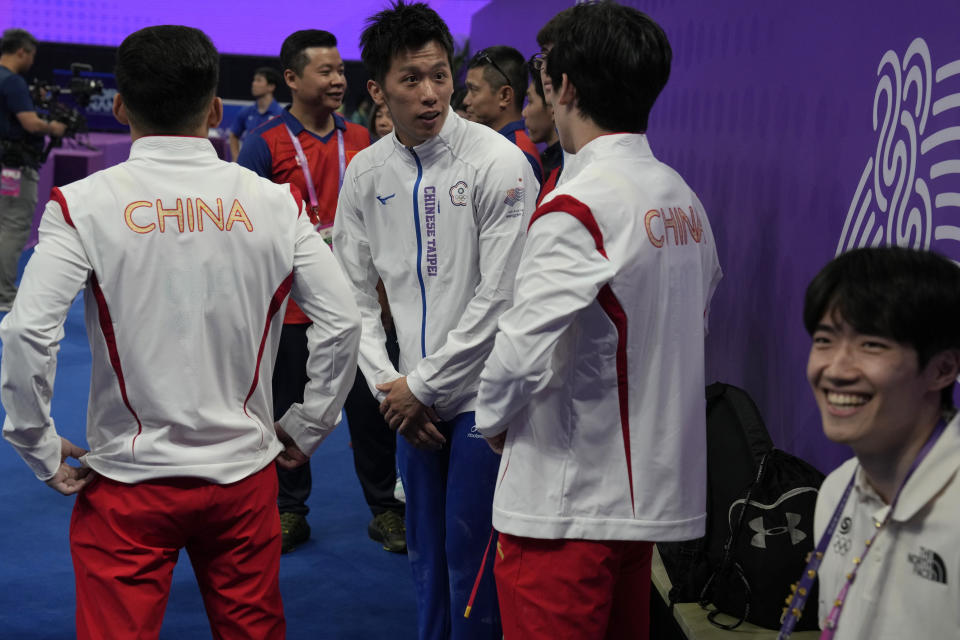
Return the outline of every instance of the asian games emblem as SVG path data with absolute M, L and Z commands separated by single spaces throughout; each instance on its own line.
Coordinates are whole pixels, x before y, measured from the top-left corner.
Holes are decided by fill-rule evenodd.
M 466 206 L 467 202 L 467 197 L 468 185 L 463 181 L 459 181 L 451 187 L 449 191 L 451 202 L 454 206 Z
M 845 219 L 835 254 L 866 246 L 901 246 L 919 249 L 934 249 L 956 260 L 960 258 L 960 125 L 960 59 L 935 68 L 929 48 L 924 39 L 917 37 L 907 48 L 902 57 L 892 49 L 882 56 L 877 69 L 878 80 L 872 107 L 873 129 L 878 135 L 875 152 L 867 160 Z

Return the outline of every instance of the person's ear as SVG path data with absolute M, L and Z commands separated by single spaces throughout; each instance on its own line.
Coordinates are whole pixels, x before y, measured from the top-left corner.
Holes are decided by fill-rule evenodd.
M 296 73 L 291 69 L 285 69 L 283 73 L 284 80 L 287 86 L 293 91 L 298 90 L 298 81 L 299 79 Z
M 934 355 L 927 364 L 925 373 L 928 377 L 929 382 L 928 389 L 931 391 L 939 391 L 953 384 L 957 379 L 960 374 L 960 350 L 951 349 L 940 352 Z
M 221 98 L 215 96 L 211 103 L 207 118 L 207 128 L 217 128 L 223 119 L 223 104 Z
M 510 108 L 514 100 L 514 95 L 513 88 L 508 84 L 504 84 L 497 92 L 497 98 L 499 107 L 503 110 Z
M 559 88 L 555 87 L 554 89 L 557 93 L 556 103 L 563 105 L 574 105 L 576 101 L 577 93 L 576 89 L 570 81 L 568 76 L 565 72 L 562 76 L 561 84 Z
M 123 125 L 129 126 L 130 122 L 122 96 L 120 93 L 115 93 L 112 108 L 112 112 L 116 120 Z
M 367 89 L 369 94 L 375 105 L 385 104 L 384 94 L 382 88 L 379 83 L 371 79 L 367 83 Z

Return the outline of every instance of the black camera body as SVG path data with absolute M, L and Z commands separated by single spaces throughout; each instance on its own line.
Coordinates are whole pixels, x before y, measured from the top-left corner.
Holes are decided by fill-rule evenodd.
M 38 110 L 45 111 L 50 119 L 62 122 L 67 126 L 67 131 L 64 137 L 73 137 L 78 133 L 86 131 L 86 119 L 80 111 L 61 102 L 60 98 L 64 95 L 69 95 L 77 106 L 85 107 L 89 104 L 92 97 L 103 92 L 103 83 L 99 80 L 81 76 L 81 72 L 93 70 L 90 65 L 81 63 L 72 63 L 70 67 L 72 74 L 69 89 L 56 84 L 46 84 L 36 81 L 30 86 L 31 96 Z
M 92 71 L 91 65 L 80 63 L 72 63 L 70 67 L 72 74 L 69 89 L 56 84 L 42 83 L 36 80 L 30 86 L 31 97 L 37 110 L 46 114 L 48 119 L 63 122 L 66 126 L 65 138 L 70 138 L 87 131 L 87 120 L 81 111 L 61 101 L 61 96 L 70 96 L 74 104 L 82 108 L 89 105 L 92 97 L 103 93 L 103 84 L 101 80 L 80 76 L 82 72 Z M 41 164 L 45 160 L 51 149 L 62 144 L 62 138 L 51 138 L 40 159 Z

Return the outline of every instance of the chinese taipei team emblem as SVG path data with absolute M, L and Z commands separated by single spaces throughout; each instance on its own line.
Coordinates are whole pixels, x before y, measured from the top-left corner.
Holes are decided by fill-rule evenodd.
M 916 37 L 901 56 L 894 50 L 887 51 L 880 59 L 877 70 L 877 83 L 872 108 L 873 129 L 878 137 L 874 153 L 866 161 L 846 217 L 835 254 L 866 246 L 901 246 L 919 249 L 934 249 L 956 260 L 960 259 L 960 144 L 960 59 L 936 66 L 926 41 Z
M 514 206 L 524 199 L 525 190 L 521 185 L 507 190 L 505 195 L 504 204 L 510 206 Z
M 454 206 L 466 206 L 467 202 L 468 185 L 463 181 L 459 181 L 449 189 L 449 193 L 451 202 Z

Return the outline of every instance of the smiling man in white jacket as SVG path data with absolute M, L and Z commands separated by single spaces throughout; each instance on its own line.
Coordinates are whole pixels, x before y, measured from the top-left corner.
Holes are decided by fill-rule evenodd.
M 399 3 L 375 16 L 361 38 L 362 57 L 372 79 L 367 86 L 374 100 L 386 103 L 394 123 L 394 132 L 358 154 L 347 169 L 335 220 L 333 250 L 354 287 L 363 320 L 360 361 L 364 375 L 380 396 L 386 420 L 405 437 L 398 444 L 398 461 L 406 495 L 408 547 L 417 595 L 420 638 L 501 638 L 492 571 L 492 553 L 484 554 L 491 538 L 491 503 L 498 460 L 473 427 L 478 375 L 491 348 L 497 319 L 509 306 L 525 228 L 534 207 L 538 184 L 520 149 L 491 129 L 459 118 L 448 106 L 452 92 L 452 39 L 445 23 L 427 5 Z M 399 371 L 393 367 L 385 349 L 375 285 L 382 278 L 395 322 L 400 348 Z
M 711 229 L 700 201 L 675 171 L 655 160 L 645 135 L 648 113 L 669 75 L 671 52 L 665 35 L 657 24 L 635 9 L 607 3 L 572 7 L 546 59 L 543 75 L 564 149 L 574 154 L 564 172 L 566 180 L 545 198 L 533 216 L 517 275 L 514 307 L 502 316 L 494 348 L 482 372 L 476 417 L 478 429 L 502 455 L 492 520 L 500 535 L 496 573 L 506 639 L 575 638 L 645 639 L 649 632 L 648 606 L 652 541 L 692 539 L 704 533 L 706 498 L 704 343 L 706 308 L 721 275 Z

